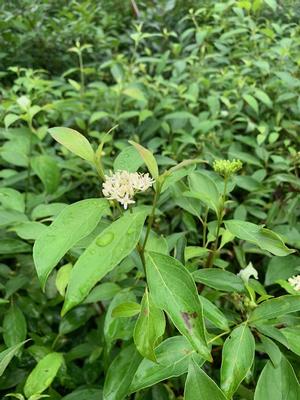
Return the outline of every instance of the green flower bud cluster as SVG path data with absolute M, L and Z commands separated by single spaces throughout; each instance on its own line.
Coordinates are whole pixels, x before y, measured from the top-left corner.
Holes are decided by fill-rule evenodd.
M 240 160 L 232 159 L 234 160 L 215 160 L 213 164 L 213 168 L 215 172 L 216 172 L 222 176 L 227 178 L 232 175 L 234 174 L 241 169 L 243 164 Z

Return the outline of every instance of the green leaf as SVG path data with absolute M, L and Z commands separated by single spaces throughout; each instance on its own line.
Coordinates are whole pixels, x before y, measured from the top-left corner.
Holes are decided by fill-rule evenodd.
M 168 254 L 169 252 L 168 245 L 167 241 L 162 235 L 160 236 L 153 231 L 151 230 L 149 235 L 148 238 L 145 249 L 147 251 L 152 251 L 163 254 Z
M 72 332 L 76 330 L 80 327 L 86 324 L 86 322 L 90 319 L 93 314 L 93 312 L 91 308 L 87 309 L 86 307 L 82 306 L 74 309 L 60 320 L 59 329 L 59 334 L 61 335 L 65 335 Z
M 255 391 L 254 400 L 264 400 L 268 399 L 277 400 L 300 400 L 300 387 L 295 373 L 291 365 L 287 359 L 282 356 L 281 362 L 278 367 L 274 367 L 270 361 L 268 361 L 263 370 L 258 380 L 257 386 Z
M 53 203 L 49 204 L 40 204 L 34 208 L 31 214 L 31 218 L 34 220 L 43 219 L 47 217 L 54 217 L 58 215 L 62 210 L 68 206 L 67 204 L 63 203 Z
M 88 140 L 81 134 L 75 130 L 69 128 L 63 127 L 55 127 L 48 130 L 52 137 L 58 142 L 64 146 L 70 151 L 80 157 L 87 161 L 94 163 L 94 152 L 92 147 Z
M 255 89 L 255 94 L 254 92 L 255 97 L 263 103 L 270 108 L 272 108 L 273 104 L 272 101 L 268 95 L 263 91 L 259 89 Z
M 143 159 L 136 148 L 131 146 L 127 146 L 129 147 L 124 148 L 115 159 L 114 162 L 114 171 L 123 170 L 125 170 L 129 172 L 136 172 L 141 166 L 144 162 Z
M 109 212 L 107 199 L 87 199 L 72 204 L 64 208 L 55 219 L 51 225 L 47 229 L 36 241 L 33 248 L 33 256 L 38 276 L 42 286 L 44 289 L 48 277 L 53 269 L 64 255 L 80 240 L 92 232 L 96 227 L 101 217 Z
M 200 200 L 217 214 L 219 213 L 220 195 L 217 187 L 213 180 L 205 174 L 199 171 L 195 171 L 197 172 L 192 172 L 189 176 L 189 182 L 190 192 L 186 192 L 185 195 L 196 198 Z
M 6 368 L 14 356 L 18 353 L 20 349 L 27 341 L 23 341 L 23 342 L 17 344 L 5 350 L 0 353 L 0 376 L 2 376 Z
M 261 322 L 255 323 L 255 325 L 256 329 L 261 333 L 277 341 L 285 346 L 285 347 L 289 348 L 288 342 L 286 338 L 282 332 L 281 333 L 281 329 L 279 329 L 271 325 L 266 321 L 259 321 Z
M 225 220 L 224 223 L 227 229 L 234 235 L 240 239 L 248 241 L 255 244 L 260 248 L 268 251 L 273 254 L 277 256 L 285 256 L 295 251 L 286 247 L 282 239 L 274 232 L 268 229 L 266 229 L 252 223 L 238 220 Z
M 253 312 L 250 317 L 250 323 L 256 322 L 261 320 L 265 320 L 274 318 L 290 313 L 300 311 L 300 295 L 287 295 L 268 300 L 260 304 Z
M 27 221 L 19 223 L 18 224 L 18 225 L 12 228 L 21 239 L 30 240 L 37 240 L 37 238 L 43 234 L 47 228 L 46 225 L 43 224 L 39 222 L 31 221 Z
M 129 142 L 139 153 L 147 167 L 150 173 L 154 179 L 157 179 L 159 175 L 158 166 L 154 156 L 149 150 L 137 143 L 133 141 L 129 141 Z
M 172 377 L 180 376 L 186 373 L 188 369 L 189 362 L 192 356 L 196 357 L 198 363 L 204 363 L 202 361 L 185 337 L 181 336 L 175 336 L 167 339 L 158 346 L 155 351 L 157 362 L 154 362 L 147 359 L 143 359 L 137 370 L 132 382 L 129 392 L 131 393 L 136 392 Z
M 56 276 L 55 283 L 57 289 L 61 296 L 64 297 L 65 292 L 69 279 L 72 268 L 72 265 L 73 264 L 69 263 L 59 268 L 59 269 Z
M 144 93 L 137 87 L 135 87 L 131 86 L 133 87 L 128 87 L 124 89 L 122 93 L 134 99 L 134 100 L 141 101 L 146 101 L 146 99 Z
M 268 355 L 274 366 L 275 367 L 276 367 L 280 364 L 282 356 L 281 352 L 278 346 L 269 338 L 261 334 L 259 336 L 264 350 Z
M 284 335 L 287 340 L 289 349 L 293 352 L 299 356 L 300 356 L 300 343 L 299 339 L 300 331 L 300 327 L 298 326 L 294 327 L 289 327 L 281 329 L 280 328 L 280 332 Z
M 142 359 L 140 355 L 136 350 L 134 345 L 130 345 L 124 349 L 123 348 L 110 365 L 106 375 L 103 391 L 103 400 L 123 400 L 128 392 L 130 385 L 138 367 Z
M 242 96 L 246 103 L 258 114 L 259 112 L 259 108 L 258 103 L 254 97 L 248 94 L 245 94 Z
M 198 365 L 193 359 L 189 366 L 188 373 L 185 385 L 184 396 L 184 400 L 226 400 L 225 396 L 221 390 L 217 385 Z
M 200 302 L 195 284 L 192 277 L 185 267 L 177 260 L 172 257 L 157 253 L 151 252 L 146 254 L 146 261 L 147 279 L 151 295 L 154 302 L 157 307 L 167 312 L 176 327 L 190 342 L 195 349 L 205 359 L 211 359 L 210 353 L 206 341 L 202 307 Z
M 47 193 L 54 193 L 57 189 L 59 185 L 60 179 L 60 171 L 56 161 L 52 157 L 45 155 L 39 155 L 41 156 L 36 156 L 31 159 L 32 170 L 36 173 L 42 182 Z
M 140 314 L 136 322 L 133 336 L 136 347 L 142 356 L 156 362 L 156 357 L 154 349 L 157 345 L 159 340 L 162 336 L 165 330 L 165 320 L 164 313 L 158 308 L 154 304 L 146 288 L 142 301 Z
M 231 398 L 249 371 L 253 363 L 255 350 L 255 340 L 250 330 L 245 323 L 244 324 L 234 329 L 230 335 L 226 340 L 224 344 L 222 354 L 221 377 L 221 387 L 228 398 Z
M 277 1 L 275 0 L 264 0 L 265 3 L 275 12 L 277 8 Z
M 216 305 L 203 296 L 198 295 L 200 296 L 199 297 L 203 307 L 203 311 L 204 317 L 208 319 L 211 323 L 220 329 L 226 331 L 230 330 L 229 329 L 227 318 L 225 316 Z
M 10 188 L 3 187 L 1 188 L 0 189 L 0 201 L 4 208 L 13 210 L 18 211 L 23 213 L 25 210 L 25 208 L 24 195 L 17 191 L 17 190 Z
M 178 109 L 178 111 L 171 113 L 165 115 L 164 118 L 166 120 L 189 120 L 193 123 L 196 124 L 198 121 L 197 117 L 191 113 L 186 111 L 179 111 Z
M 236 292 L 241 292 L 245 291 L 245 288 L 242 279 L 238 276 L 228 271 L 225 271 L 221 269 L 215 268 L 208 269 L 200 269 L 196 271 L 192 274 L 196 282 L 200 282 L 208 286 L 218 290 L 229 292 L 238 291 Z
M 31 252 L 32 247 L 29 244 L 17 239 L 0 239 L 0 254 L 2 255 L 6 254 L 27 253 Z
M 27 327 L 26 320 L 20 308 L 16 304 L 12 304 L 10 308 L 4 317 L 3 322 L 3 338 L 5 343 L 7 347 L 12 347 L 16 345 L 21 342 L 25 341 L 27 333 Z
M 275 284 L 279 280 L 286 280 L 292 276 L 298 274 L 298 269 L 300 266 L 300 260 L 298 256 L 293 255 L 289 255 L 283 258 L 281 257 L 272 257 L 268 264 L 266 273 L 265 278 L 265 285 L 270 285 Z
M 60 367 L 63 362 L 63 356 L 59 353 L 54 352 L 47 355 L 39 361 L 28 377 L 25 383 L 24 390 L 26 397 L 29 397 L 33 395 L 42 393 L 44 391 L 50 386 L 56 375 Z
M 109 117 L 109 114 L 107 112 L 101 111 L 96 112 L 92 113 L 91 118 L 90 116 L 89 124 L 92 124 L 97 121 L 103 118 L 105 118 Z
M 131 317 L 136 315 L 140 313 L 141 307 L 138 303 L 134 302 L 124 302 L 115 307 L 112 311 L 112 318 L 128 317 L 126 318 Z
M 128 255 L 132 252 L 138 242 L 147 214 L 147 210 L 143 209 L 135 208 L 133 214 L 129 211 L 125 213 L 122 217 L 112 223 L 110 226 L 100 233 L 79 258 L 73 267 L 68 287 L 62 312 L 63 315 L 72 308 L 83 301 L 95 284 L 99 281 Z
M 84 389 L 77 389 L 73 392 L 63 397 L 62 400 L 100 400 L 102 397 L 102 391 L 99 389 L 86 388 Z
M 19 211 L 11 210 L 1 210 L 0 208 L 0 226 L 1 228 L 7 226 L 18 224 L 22 223 L 27 221 L 27 218 L 25 214 Z M 2 239 L 7 241 L 12 240 L 16 240 L 14 239 Z
M 7 114 L 4 118 L 4 122 L 5 128 L 7 128 L 15 122 L 20 119 L 20 116 L 15 114 L 9 113 L 11 114 Z
M 202 258 L 208 255 L 209 251 L 207 248 L 195 246 L 186 246 L 185 248 L 184 255 L 186 263 L 188 260 L 199 257 Z
M 125 302 L 135 302 L 136 298 L 133 292 L 128 289 L 124 289 L 118 293 L 117 293 L 109 305 L 105 316 L 104 327 L 104 335 L 106 343 L 109 350 L 113 342 L 118 339 L 128 340 L 132 337 L 135 321 L 129 318 L 113 318 L 112 313 L 113 309 L 119 305 Z
M 106 301 L 111 299 L 122 289 L 116 283 L 110 282 L 106 282 L 96 286 L 96 287 L 92 289 L 90 293 L 87 297 L 84 302 L 85 304 L 94 303 L 102 301 Z

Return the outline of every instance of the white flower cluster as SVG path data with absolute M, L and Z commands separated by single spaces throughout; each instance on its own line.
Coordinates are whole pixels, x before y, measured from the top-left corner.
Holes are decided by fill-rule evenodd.
M 132 199 L 137 192 L 144 192 L 153 185 L 154 181 L 155 180 L 151 179 L 148 173 L 144 174 L 135 172 L 136 173 L 129 173 L 128 171 L 122 170 L 110 175 L 111 176 L 105 175 L 105 181 L 102 187 L 102 192 L 105 197 L 111 200 L 116 200 L 123 205 L 124 209 L 127 209 L 128 205 L 136 202 Z
M 300 275 L 296 275 L 298 276 L 294 276 L 288 279 L 288 281 L 293 287 L 296 291 L 300 291 Z

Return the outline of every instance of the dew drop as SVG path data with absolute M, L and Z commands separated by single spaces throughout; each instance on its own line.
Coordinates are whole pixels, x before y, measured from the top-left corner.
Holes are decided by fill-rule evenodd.
M 112 242 L 114 238 L 114 234 L 111 232 L 107 232 L 96 240 L 96 245 L 99 246 L 103 247 L 106 246 Z

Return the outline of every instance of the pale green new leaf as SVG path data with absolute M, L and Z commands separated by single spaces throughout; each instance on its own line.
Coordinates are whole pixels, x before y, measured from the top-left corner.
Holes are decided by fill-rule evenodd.
M 167 313 L 176 327 L 190 342 L 195 349 L 204 359 L 211 359 L 210 352 L 206 342 L 206 336 L 203 319 L 203 312 L 195 284 L 191 275 L 183 265 L 177 260 L 172 257 L 152 252 L 148 252 L 146 258 L 147 281 L 152 298 L 156 306 Z
M 33 248 L 33 256 L 38 276 L 42 286 L 44 288 L 48 277 L 53 269 L 64 255 L 80 240 L 92 232 L 96 227 L 101 217 L 105 214 L 109 214 L 108 202 L 104 199 L 87 199 L 72 204 L 64 208 L 55 219 L 53 222 L 36 241 Z
M 232 396 L 246 376 L 253 363 L 255 351 L 255 340 L 250 330 L 246 324 L 243 324 L 234 329 L 230 335 L 225 341 L 222 354 L 221 377 L 221 387 L 228 398 L 232 398 Z
M 42 393 L 44 391 L 50 386 L 63 362 L 63 358 L 62 354 L 55 352 L 48 354 L 39 361 L 28 377 L 25 383 L 24 390 L 26 397 L 29 397 L 33 395 Z
M 140 304 L 137 303 L 132 301 L 128 301 L 120 304 L 113 309 L 112 312 L 112 317 L 115 318 L 128 318 L 136 315 L 140 313 L 141 308 Z
M 81 134 L 75 130 L 69 128 L 63 127 L 55 127 L 48 130 L 52 137 L 58 142 L 64 146 L 70 151 L 80 157 L 89 162 L 94 163 L 94 151 L 89 141 Z
M 157 345 L 159 340 L 163 334 L 165 330 L 165 319 L 163 311 L 156 307 L 153 302 L 146 287 L 142 301 L 140 314 L 136 322 L 133 338 L 137 349 L 144 357 L 149 359 L 153 361 L 156 361 L 155 351 L 154 350 Z
M 144 161 L 150 173 L 155 180 L 159 175 L 158 166 L 154 156 L 151 151 L 150 151 L 144 147 L 137 143 L 133 141 L 129 141 L 129 142 L 139 153 L 141 157 Z
M 225 396 L 221 390 L 217 385 L 198 365 L 194 360 L 191 360 L 185 385 L 184 400 L 226 400 Z
M 136 208 L 132 214 L 129 210 L 121 217 L 100 233 L 79 258 L 72 269 L 70 280 L 67 290 L 62 313 L 63 315 L 72 308 L 83 301 L 95 284 L 99 281 L 128 255 L 132 252 L 138 242 L 148 211 L 148 210 Z

